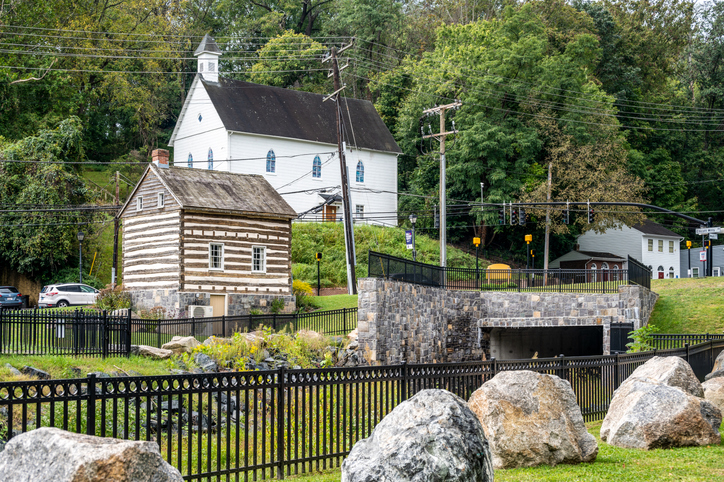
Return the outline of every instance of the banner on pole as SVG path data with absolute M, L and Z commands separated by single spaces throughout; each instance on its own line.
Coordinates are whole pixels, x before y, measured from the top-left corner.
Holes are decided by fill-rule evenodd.
M 405 236 L 407 249 L 413 249 L 412 236 L 412 230 L 406 230 L 405 232 Z
M 700 251 L 700 261 L 704 262 L 705 261 L 707 260 L 706 251 Z

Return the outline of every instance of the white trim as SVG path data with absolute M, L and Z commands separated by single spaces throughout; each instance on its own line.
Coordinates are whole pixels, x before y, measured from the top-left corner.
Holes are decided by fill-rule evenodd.
M 267 265 L 266 246 L 256 245 L 252 245 L 252 258 L 251 269 L 252 273 L 267 273 Z M 255 259 L 254 253 L 257 248 L 261 249 L 262 255 L 261 262 L 262 260 L 262 269 L 260 270 L 254 269 Z
M 208 246 L 208 250 L 209 258 L 208 257 L 209 265 L 209 270 L 218 271 L 224 271 L 224 243 L 209 242 Z M 220 263 L 220 267 L 212 267 L 212 246 L 220 246 L 221 250 Z
M 139 195 L 136 199 L 136 211 L 139 212 L 143 210 L 143 196 Z
M 238 131 L 227 129 L 225 125 L 224 128 L 230 133 L 240 135 L 248 135 L 264 137 L 275 139 L 282 139 L 305 142 L 332 147 L 334 151 L 338 148 L 337 144 L 325 143 L 323 142 L 300 138 L 293 138 L 282 136 L 278 136 L 266 134 L 250 132 Z M 367 148 L 356 148 L 352 150 L 385 153 L 399 156 L 403 154 L 402 152 L 379 150 Z

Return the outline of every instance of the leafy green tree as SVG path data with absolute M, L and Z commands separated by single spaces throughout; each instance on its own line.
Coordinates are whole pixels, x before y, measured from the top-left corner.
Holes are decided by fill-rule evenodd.
M 252 82 L 281 87 L 291 87 L 314 91 L 321 91 L 326 87 L 327 71 L 322 69 L 321 58 L 327 50 L 323 45 L 302 34 L 296 34 L 291 31 L 286 31 L 281 35 L 272 39 L 258 51 L 258 60 L 253 66 L 249 77 Z

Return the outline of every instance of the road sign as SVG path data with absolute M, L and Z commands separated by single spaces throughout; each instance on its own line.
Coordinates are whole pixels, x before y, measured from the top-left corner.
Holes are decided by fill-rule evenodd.
M 710 233 L 709 235 L 709 239 L 712 240 L 717 240 L 718 238 L 718 234 Z
M 707 259 L 706 255 L 706 251 L 700 251 L 700 260 L 701 262 L 705 262 Z
M 712 227 L 710 228 L 700 228 L 696 229 L 696 234 L 698 235 L 713 234 L 711 233 L 716 234 L 721 233 L 721 227 Z
M 413 249 L 412 236 L 412 230 L 406 230 L 405 233 L 405 237 L 406 241 L 407 249 Z

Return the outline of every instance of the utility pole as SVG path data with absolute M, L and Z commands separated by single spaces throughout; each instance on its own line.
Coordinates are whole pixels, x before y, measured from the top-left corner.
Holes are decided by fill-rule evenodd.
M 114 220 L 114 241 L 113 248 L 112 271 L 111 284 L 114 289 L 116 285 L 116 279 L 118 271 L 118 248 L 119 226 L 119 219 L 116 213 Z M 118 206 L 119 204 L 119 171 L 115 171 L 115 205 Z
M 446 111 L 452 109 L 457 109 L 463 104 L 456 100 L 455 102 L 442 106 L 438 106 L 422 111 L 426 115 L 440 115 L 440 132 L 437 134 L 430 134 L 422 138 L 435 138 L 439 140 L 440 144 L 440 236 L 440 267 L 446 267 L 446 171 L 445 144 L 447 135 L 456 133 L 456 131 L 445 131 L 445 119 Z
M 341 186 L 343 202 L 343 218 L 344 222 L 347 270 L 348 292 L 351 295 L 357 294 L 355 269 L 356 261 L 354 257 L 354 234 L 352 221 L 348 174 L 343 146 L 342 135 L 342 117 L 340 105 L 340 94 L 345 86 L 341 86 L 340 77 L 340 70 L 338 64 L 336 47 L 332 47 L 330 55 L 322 61 L 332 60 L 332 75 L 334 79 L 334 84 L 335 92 L 324 98 L 323 101 L 332 99 L 335 104 L 337 126 L 338 148 L 341 172 Z M 340 49 L 340 53 L 351 46 L 351 43 Z

